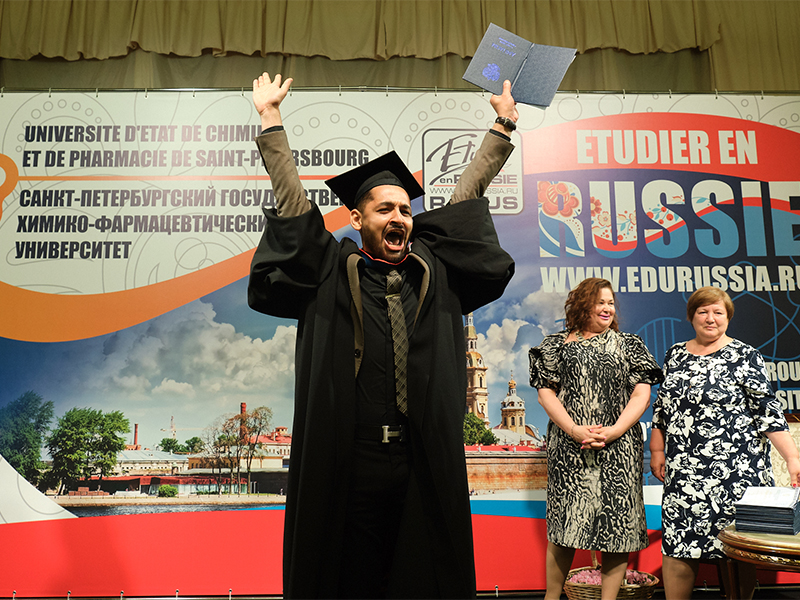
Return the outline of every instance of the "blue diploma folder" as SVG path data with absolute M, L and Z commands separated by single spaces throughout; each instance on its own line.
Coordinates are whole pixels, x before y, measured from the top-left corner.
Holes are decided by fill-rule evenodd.
M 501 94 L 504 80 L 512 81 L 512 95 L 516 101 L 542 108 L 549 106 L 569 66 L 575 57 L 576 49 L 536 44 L 491 23 L 462 78 L 494 94 Z

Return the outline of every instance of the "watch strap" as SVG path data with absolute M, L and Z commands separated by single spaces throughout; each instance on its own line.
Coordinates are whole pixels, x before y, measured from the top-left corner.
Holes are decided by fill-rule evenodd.
M 516 124 L 513 120 L 508 117 L 498 116 L 495 121 L 495 123 L 499 124 L 509 131 L 514 131 L 516 128 Z

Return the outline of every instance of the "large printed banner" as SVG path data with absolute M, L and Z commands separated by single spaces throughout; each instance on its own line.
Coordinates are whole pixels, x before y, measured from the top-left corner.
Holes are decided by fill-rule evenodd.
M 252 139 L 260 130 L 248 93 L 211 92 L 114 93 L 7 94 L 2 98 L 0 272 L 3 403 L 31 388 L 56 404 L 57 414 L 75 405 L 119 409 L 140 426 L 141 443 L 154 446 L 174 415 L 177 428 L 200 431 L 214 415 L 236 411 L 240 402 L 271 405 L 278 424 L 291 426 L 294 322 L 268 318 L 246 309 L 243 279 L 264 223 L 262 211 L 275 205 L 271 185 Z M 620 294 L 619 309 L 623 329 L 641 334 L 659 361 L 670 344 L 694 335 L 685 318 L 685 298 L 700 285 L 720 285 L 731 293 L 738 307 L 730 331 L 763 352 L 781 401 L 789 412 L 800 403 L 800 338 L 797 326 L 800 240 L 799 98 L 758 96 L 559 95 L 547 112 L 522 105 L 515 152 L 487 192 L 503 244 L 517 261 L 517 273 L 503 299 L 475 315 L 480 350 L 489 368 L 491 423 L 500 423 L 499 406 L 512 376 L 526 383 L 527 348 L 559 328 L 565 294 L 585 276 L 606 276 Z M 336 235 L 351 235 L 346 212 L 322 181 L 394 148 L 422 180 L 427 193 L 414 210 L 431 210 L 445 203 L 494 115 L 486 96 L 478 93 L 342 92 L 294 91 L 283 103 L 284 120 L 303 183 Z M 527 421 L 543 431 L 546 422 L 532 391 L 519 393 L 528 403 Z
M 218 416 L 237 412 L 241 403 L 272 408 L 275 425 L 291 428 L 295 323 L 254 313 L 246 306 L 246 278 L 250 259 L 275 198 L 253 141 L 260 129 L 248 92 L 6 93 L 0 100 L 0 356 L 0 406 L 31 389 L 55 404 L 57 416 L 76 406 L 122 411 L 139 429 L 139 443 L 151 449 L 170 432 L 172 418 L 180 441 L 200 433 Z M 728 332 L 762 351 L 778 397 L 787 412 L 800 411 L 800 334 L 798 330 L 800 230 L 800 97 L 560 94 L 546 111 L 523 105 L 513 155 L 487 191 L 501 242 L 517 262 L 517 272 L 503 298 L 473 315 L 479 350 L 487 367 L 491 425 L 500 424 L 500 406 L 512 377 L 526 406 L 526 422 L 544 434 L 547 420 L 527 382 L 527 350 L 560 327 L 566 293 L 586 276 L 606 277 L 615 286 L 622 329 L 641 335 L 659 362 L 671 344 L 695 336 L 685 314 L 686 298 L 701 285 L 718 285 L 729 291 L 737 308 Z M 323 181 L 393 149 L 421 180 L 427 195 L 413 203 L 416 213 L 444 205 L 494 117 L 488 96 L 480 93 L 324 92 L 297 90 L 287 97 L 281 109 L 303 185 L 336 236 L 352 236 L 347 212 Z M 543 585 L 543 563 L 530 580 L 513 583 L 521 590 Z M 494 584 L 479 561 L 479 581 L 493 589 Z M 530 532 L 542 544 L 542 522 Z

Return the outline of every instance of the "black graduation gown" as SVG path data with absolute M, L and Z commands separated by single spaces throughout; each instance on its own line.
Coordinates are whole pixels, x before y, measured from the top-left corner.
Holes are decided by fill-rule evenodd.
M 475 596 L 474 556 L 463 437 L 466 390 L 466 362 L 462 315 L 500 297 L 515 270 L 513 260 L 499 245 L 486 198 L 455 203 L 414 217 L 412 252 L 424 260 L 431 272 L 430 286 L 411 336 L 408 362 L 410 442 L 415 459 L 390 589 L 396 596 L 415 597 L 433 596 L 462 598 Z M 270 315 L 297 319 L 295 406 L 284 533 L 284 597 L 324 598 L 337 596 L 341 554 L 339 549 L 346 506 L 351 452 L 354 440 L 355 402 L 354 315 L 345 264 L 348 256 L 359 252 L 355 242 L 346 238 L 338 243 L 327 230 L 316 206 L 298 217 L 283 218 L 266 209 L 267 225 L 253 259 L 247 299 L 252 308 Z

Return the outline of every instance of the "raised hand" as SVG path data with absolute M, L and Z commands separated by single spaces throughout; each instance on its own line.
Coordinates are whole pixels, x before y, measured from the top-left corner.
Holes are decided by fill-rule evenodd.
M 490 99 L 490 103 L 499 117 L 508 117 L 516 123 L 520 117 L 516 107 L 516 103 L 511 93 L 511 81 L 505 80 L 503 86 L 503 91 L 501 95 L 493 95 Z
M 263 129 L 273 126 L 282 124 L 280 112 L 279 108 L 281 103 L 286 96 L 293 81 L 291 77 L 282 82 L 281 74 L 276 74 L 275 78 L 271 80 L 268 73 L 264 72 L 261 76 L 253 80 L 253 103 L 261 118 Z

